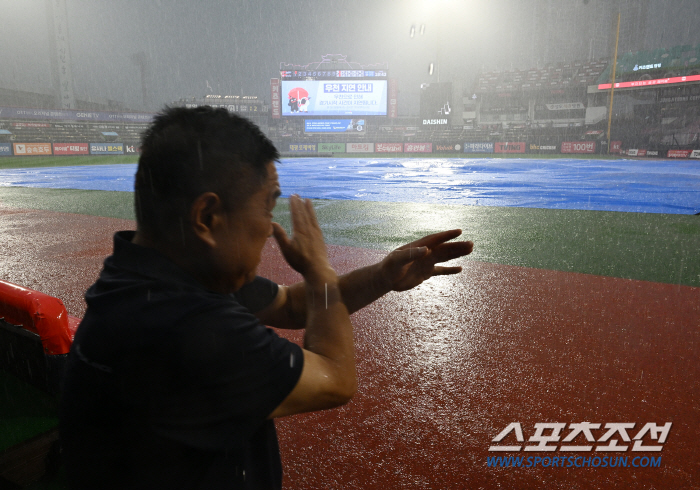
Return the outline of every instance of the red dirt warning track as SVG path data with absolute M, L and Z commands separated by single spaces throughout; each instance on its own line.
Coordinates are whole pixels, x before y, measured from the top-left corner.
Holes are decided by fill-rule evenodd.
M 435 278 L 409 293 L 392 293 L 353 316 L 360 388 L 353 402 L 340 409 L 278 420 L 286 489 L 334 489 L 621 488 L 700 488 L 698 460 L 700 416 L 700 380 L 698 373 L 700 334 L 700 288 L 466 261 L 461 276 Z M 130 221 L 50 212 L 0 209 L 0 232 L 4 238 L 0 254 L 0 278 L 62 298 L 71 315 L 83 316 L 82 292 L 95 280 L 105 256 L 111 252 L 111 234 L 134 226 Z M 526 442 L 518 443 L 513 433 L 500 444 L 527 446 L 538 422 L 636 423 L 628 433 L 631 438 L 647 423 L 674 423 L 661 452 L 588 452 L 584 453 L 540 452 L 496 453 L 487 451 L 493 438 L 511 422 L 520 422 Z M 628 466 L 636 456 L 661 457 L 660 468 L 545 467 L 496 468 L 486 466 L 489 456 L 627 458 Z M 377 261 L 384 253 L 347 247 L 329 246 L 332 262 L 340 273 Z M 272 241 L 265 250 L 259 273 L 286 284 L 299 278 L 283 262 Z M 284 332 L 292 340 L 301 341 L 301 332 Z M 592 431 L 599 439 L 607 430 Z M 587 444 L 581 435 L 573 443 Z M 646 435 L 644 445 L 656 444 Z M 632 446 L 618 437 L 620 446 Z

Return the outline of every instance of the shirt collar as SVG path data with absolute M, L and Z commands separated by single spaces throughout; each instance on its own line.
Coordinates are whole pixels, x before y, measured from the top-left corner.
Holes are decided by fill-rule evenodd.
M 114 254 L 109 258 L 116 266 L 138 274 L 160 280 L 173 281 L 204 289 L 203 285 L 178 265 L 154 248 L 146 247 L 132 243 L 136 231 L 119 231 L 114 234 Z

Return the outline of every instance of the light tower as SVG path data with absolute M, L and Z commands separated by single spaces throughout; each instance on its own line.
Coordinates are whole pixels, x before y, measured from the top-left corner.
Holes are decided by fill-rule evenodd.
M 58 102 L 58 106 L 62 109 L 75 109 L 74 85 L 71 66 L 71 57 L 67 18 L 66 0 L 46 0 L 46 7 L 48 27 L 50 51 L 49 57 L 51 62 L 54 89 Z

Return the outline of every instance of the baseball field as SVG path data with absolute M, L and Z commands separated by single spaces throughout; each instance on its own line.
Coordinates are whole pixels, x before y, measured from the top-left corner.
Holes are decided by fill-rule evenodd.
M 277 420 L 287 488 L 292 489 L 689 488 L 700 488 L 700 443 L 700 215 L 700 163 L 686 162 L 648 167 L 647 179 L 632 185 L 621 176 L 620 160 L 563 168 L 569 163 L 499 162 L 490 169 L 484 161 L 452 163 L 388 161 L 348 163 L 288 160 L 279 165 L 283 193 L 313 197 L 333 264 L 340 273 L 380 260 L 389 250 L 432 232 L 459 227 L 476 248 L 470 256 L 455 262 L 464 268 L 458 276 L 436 277 L 408 293 L 391 293 L 353 315 L 360 387 L 354 401 L 339 409 Z M 22 164 L 0 162 L 0 278 L 62 299 L 70 315 L 81 317 L 85 310 L 82 294 L 97 277 L 115 231 L 134 228 L 133 195 L 130 191 L 87 188 L 76 182 L 114 179 L 115 165 L 133 174 L 133 161 L 95 160 L 74 174 L 75 163 L 54 158 L 49 167 L 29 158 Z M 5 453 L 56 426 L 56 400 L 0 371 L 0 449 Z M 298 280 L 269 240 L 258 273 L 285 285 Z M 60 468 L 29 488 L 64 488 Z M 279 200 L 274 219 L 291 229 L 286 199 Z M 308 166 L 317 164 L 325 175 L 321 184 L 312 183 Z M 586 188 L 595 172 L 606 176 L 594 190 Z M 283 332 L 291 341 L 302 342 L 301 332 Z

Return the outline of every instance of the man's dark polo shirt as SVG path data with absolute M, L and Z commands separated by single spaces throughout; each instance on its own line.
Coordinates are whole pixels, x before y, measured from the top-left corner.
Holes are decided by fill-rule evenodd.
M 99 280 L 86 292 L 87 311 L 79 327 L 67 363 L 60 410 L 61 441 L 68 479 L 74 488 L 88 489 L 117 488 L 161 489 L 281 488 L 281 463 L 274 423 L 266 418 L 296 386 L 303 366 L 302 348 L 279 337 L 252 314 L 270 304 L 278 292 L 278 285 L 259 277 L 232 296 L 208 291 L 178 266 L 154 250 L 130 243 L 135 232 L 118 232 L 114 239 L 114 254 L 106 259 Z

